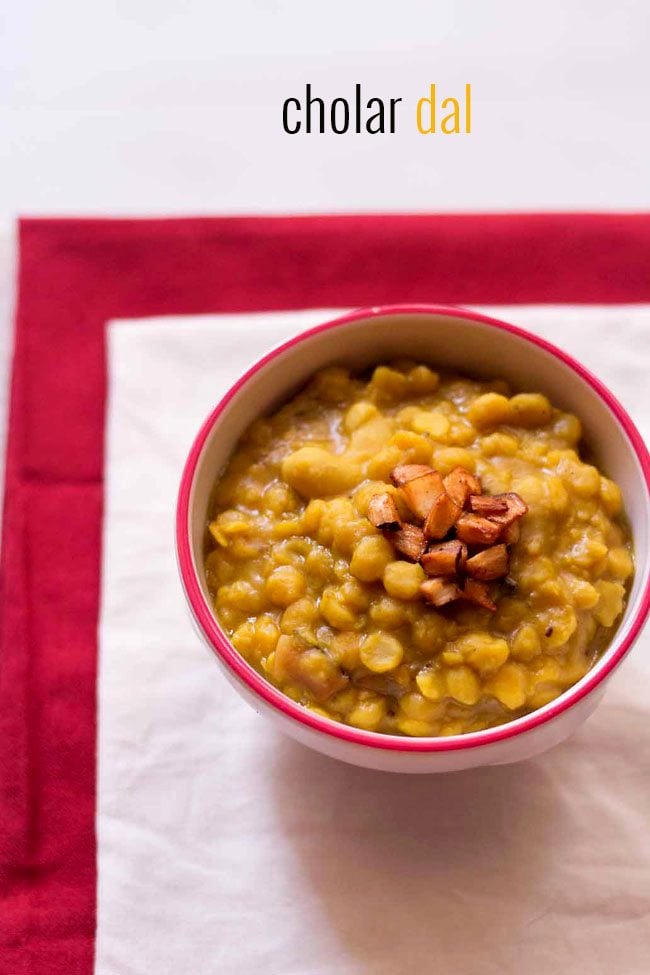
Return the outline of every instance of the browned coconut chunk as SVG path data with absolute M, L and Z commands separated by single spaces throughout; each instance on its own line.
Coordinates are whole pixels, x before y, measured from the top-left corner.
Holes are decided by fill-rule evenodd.
M 414 479 L 433 472 L 432 468 L 426 465 L 416 464 L 407 464 L 395 467 L 391 472 L 390 476 L 392 481 L 395 486 L 400 487 Z
M 496 611 L 496 605 L 490 595 L 488 586 L 485 582 L 470 578 L 465 580 L 461 594 L 464 599 L 472 603 L 488 610 L 492 612 Z
M 491 514 L 490 519 L 502 526 L 507 526 L 524 516 L 528 511 L 528 506 L 518 494 L 513 492 L 494 496 L 494 500 L 502 500 L 506 505 L 505 511 Z
M 420 561 L 427 574 L 433 576 L 447 576 L 457 574 L 461 571 L 467 558 L 467 546 L 457 539 L 432 546 L 422 557 Z
M 372 495 L 368 504 L 368 518 L 373 525 L 381 530 L 392 531 L 397 531 L 400 527 L 401 523 L 398 511 L 393 496 L 388 493 Z
M 507 545 L 515 544 L 519 539 L 521 534 L 520 521 L 516 520 L 507 525 L 502 528 L 499 538 L 501 541 Z
M 466 573 L 473 578 L 483 581 L 489 581 L 505 577 L 509 570 L 509 557 L 507 548 L 505 544 L 498 544 L 485 549 L 468 559 L 465 566 Z
M 334 660 L 321 648 L 310 645 L 300 637 L 295 635 L 281 635 L 277 643 L 273 663 L 273 675 L 276 680 L 288 680 L 309 691 L 317 701 L 322 702 L 347 685 L 348 677 L 342 673 Z
M 467 506 L 470 512 L 488 517 L 505 513 L 508 509 L 508 504 L 504 497 L 484 495 L 471 495 L 468 500 Z
M 491 611 L 497 609 L 487 583 L 507 577 L 509 570 L 508 545 L 517 541 L 520 534 L 519 522 L 528 509 L 522 498 L 514 492 L 493 496 L 483 495 L 480 479 L 463 467 L 456 467 L 444 478 L 435 470 L 423 464 L 398 465 L 391 473 L 392 482 L 401 488 L 402 496 L 414 517 L 424 522 L 422 529 L 411 523 L 401 523 L 394 497 L 387 493 L 370 498 L 368 517 L 393 543 L 398 554 L 413 562 L 419 562 L 430 577 L 421 587 L 421 593 L 432 605 L 441 606 L 460 598 Z M 472 557 L 468 557 L 468 546 L 475 547 Z M 431 540 L 438 542 L 426 549 Z
M 402 490 L 403 497 L 411 511 L 420 519 L 425 520 L 430 510 L 440 495 L 444 493 L 443 481 L 441 475 L 435 470 L 412 479 L 403 485 Z
M 418 562 L 422 556 L 426 548 L 426 540 L 423 531 L 418 527 L 407 523 L 403 523 L 400 529 L 390 533 L 388 537 L 393 544 L 396 550 L 407 559 L 413 562 Z
M 420 591 L 427 601 L 436 607 L 440 607 L 449 603 L 459 598 L 461 593 L 457 585 L 452 581 L 442 578 L 433 578 L 427 580 L 421 584 Z
M 467 544 L 476 545 L 493 545 L 498 539 L 502 529 L 500 525 L 479 515 L 469 513 L 461 515 L 456 524 L 456 532 L 459 539 Z
M 430 509 L 424 524 L 424 533 L 427 538 L 436 540 L 444 538 L 457 521 L 461 513 L 461 508 L 443 491 L 436 499 Z
M 445 489 L 450 498 L 462 509 L 471 495 L 480 495 L 482 491 L 480 480 L 465 468 L 460 466 L 453 469 L 443 480 Z

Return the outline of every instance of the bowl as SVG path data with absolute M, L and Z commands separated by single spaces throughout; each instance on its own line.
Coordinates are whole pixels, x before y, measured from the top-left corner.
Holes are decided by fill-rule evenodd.
M 624 408 L 601 382 L 567 353 L 518 327 L 467 310 L 439 306 L 418 305 L 381 307 L 355 311 L 303 332 L 272 350 L 257 362 L 228 391 L 199 430 L 184 466 L 177 505 L 176 542 L 180 577 L 195 627 L 233 687 L 261 714 L 294 739 L 322 753 L 364 767 L 397 772 L 428 773 L 515 762 L 539 754 L 565 739 L 591 714 L 603 696 L 608 681 L 638 637 L 650 608 L 650 577 L 648 557 L 650 513 L 650 457 L 640 435 Z M 479 377 L 504 377 L 516 388 L 545 392 L 556 406 L 579 415 L 596 464 L 622 488 L 635 548 L 636 572 L 624 615 L 609 647 L 586 675 L 552 702 L 529 714 L 485 731 L 447 737 L 411 738 L 359 730 L 318 715 L 300 706 L 261 677 L 231 645 L 212 611 L 202 564 L 207 511 L 214 482 L 248 425 L 292 396 L 316 370 L 334 362 L 358 369 L 383 361 L 406 356 Z

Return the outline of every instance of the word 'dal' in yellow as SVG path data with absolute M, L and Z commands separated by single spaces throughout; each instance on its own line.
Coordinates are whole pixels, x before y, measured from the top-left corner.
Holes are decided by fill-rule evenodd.
M 464 98 L 446 97 L 440 101 L 437 91 L 436 83 L 431 83 L 429 97 L 422 98 L 418 101 L 416 115 L 417 127 L 420 134 L 435 134 L 439 131 L 443 134 L 469 134 L 471 130 L 471 85 L 466 83 Z M 437 123 L 440 116 L 440 126 L 438 130 Z

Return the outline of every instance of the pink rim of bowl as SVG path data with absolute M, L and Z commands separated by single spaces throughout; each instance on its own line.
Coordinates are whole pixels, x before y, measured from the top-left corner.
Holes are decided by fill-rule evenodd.
M 226 666 L 256 694 L 280 712 L 317 732 L 358 745 L 385 750 L 408 752 L 447 752 L 492 744 L 525 733 L 555 718 L 594 690 L 620 662 L 633 645 L 650 611 L 650 579 L 642 593 L 636 613 L 623 640 L 612 652 L 606 651 L 604 664 L 543 708 L 494 728 L 462 735 L 437 738 L 405 738 L 361 730 L 319 716 L 294 702 L 259 675 L 233 647 L 219 626 L 205 598 L 196 574 L 191 553 L 189 523 L 191 490 L 197 465 L 206 439 L 228 404 L 257 372 L 285 351 L 317 334 L 343 327 L 358 320 L 398 314 L 446 315 L 476 322 L 513 334 L 545 350 L 571 369 L 592 388 L 605 403 L 629 438 L 642 470 L 646 486 L 650 493 L 650 456 L 639 432 L 626 410 L 602 382 L 576 360 L 553 344 L 519 327 L 460 307 L 416 304 L 384 306 L 357 310 L 304 331 L 271 350 L 248 369 L 228 391 L 204 423 L 192 445 L 181 477 L 176 516 L 176 544 L 180 575 L 193 616 L 204 636 Z

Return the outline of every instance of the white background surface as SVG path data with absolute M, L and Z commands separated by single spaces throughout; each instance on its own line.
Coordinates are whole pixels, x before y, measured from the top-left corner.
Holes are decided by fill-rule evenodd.
M 198 0 L 192 3 L 143 0 L 5 0 L 0 31 L 0 429 L 2 425 L 12 279 L 11 226 L 16 214 L 152 214 L 369 210 L 634 209 L 650 207 L 650 125 L 648 119 L 650 6 L 643 0 L 550 0 L 540 5 L 513 0 L 401 0 L 317 0 Z M 350 96 L 356 81 L 372 96 L 405 98 L 397 135 L 287 136 L 281 129 L 281 101 L 302 91 L 307 81 L 326 97 Z M 412 106 L 434 81 L 456 95 L 467 81 L 474 86 L 473 134 L 469 137 L 424 137 L 416 134 Z
M 335 0 L 306 3 L 301 0 L 203 0 L 185 5 L 172 0 L 115 2 L 12 0 L 5 5 L 1 50 L 3 144 L 10 149 L 0 189 L 0 215 L 6 218 L 17 212 L 179 212 L 394 209 L 633 208 L 650 205 L 647 171 L 650 148 L 647 101 L 650 68 L 647 53 L 650 13 L 646 0 L 551 0 L 541 5 L 511 0 L 402 0 Z M 281 101 L 301 91 L 307 81 L 330 97 L 349 94 L 357 81 L 372 95 L 404 97 L 399 132 L 393 136 L 287 136 L 281 129 Z M 433 81 L 460 93 L 465 82 L 474 84 L 474 134 L 470 137 L 423 137 L 416 133 L 412 106 Z
M 306 312 L 258 316 L 216 316 L 112 324 L 110 331 L 108 430 L 100 639 L 97 824 L 98 846 L 98 924 L 96 975 L 392 975 L 410 972 L 474 975 L 647 975 L 650 950 L 648 910 L 650 778 L 650 660 L 647 634 L 615 677 L 599 710 L 574 737 L 544 756 L 520 765 L 439 776 L 402 776 L 360 770 L 320 756 L 284 738 L 240 700 L 192 631 L 169 542 L 181 466 L 200 422 L 253 356 L 324 315 Z M 650 433 L 649 350 L 638 338 L 650 328 L 650 307 L 608 309 L 502 309 L 499 313 L 559 342 L 596 371 L 633 409 L 645 437 Z M 617 335 L 616 356 L 606 338 Z

